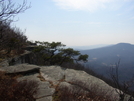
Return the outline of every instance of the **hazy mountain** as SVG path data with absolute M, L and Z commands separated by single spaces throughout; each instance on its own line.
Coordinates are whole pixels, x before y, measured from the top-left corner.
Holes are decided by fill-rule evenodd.
M 99 45 L 95 45 L 85 46 L 69 46 L 72 48 L 76 50 L 86 50 L 99 48 L 106 46 L 108 46 L 108 44 L 97 44 Z
M 134 45 L 127 43 L 120 43 L 118 44 L 109 46 L 95 49 L 87 50 L 82 50 L 81 53 L 84 54 L 88 54 L 89 56 L 89 60 L 87 64 L 91 67 L 97 72 L 105 75 L 108 73 L 110 67 L 119 61 L 120 58 L 120 71 L 121 76 L 128 78 L 132 76 L 134 73 Z

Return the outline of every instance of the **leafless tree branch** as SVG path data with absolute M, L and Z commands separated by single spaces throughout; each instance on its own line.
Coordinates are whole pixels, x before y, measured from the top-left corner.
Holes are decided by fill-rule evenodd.
M 11 21 L 11 17 L 12 18 L 16 15 L 20 13 L 22 13 L 31 7 L 29 4 L 29 6 L 25 6 L 27 5 L 27 1 L 25 0 L 24 0 L 22 4 L 18 4 L 14 3 L 10 0 L 0 0 L 0 21 L 5 21 L 10 19 Z
M 134 82 L 133 83 L 134 79 L 132 78 L 131 80 L 127 81 L 121 82 L 119 76 L 119 72 L 120 58 L 119 60 L 115 65 L 114 67 L 113 65 L 110 69 L 110 76 L 113 82 L 115 87 L 116 87 L 115 90 L 118 94 L 120 98 L 120 100 L 118 101 L 124 101 L 125 95 L 129 92 L 129 88 L 132 87 L 132 86 Z

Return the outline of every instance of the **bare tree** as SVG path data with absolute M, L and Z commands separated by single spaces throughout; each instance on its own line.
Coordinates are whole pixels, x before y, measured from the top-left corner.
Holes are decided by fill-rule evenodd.
M 6 21 L 10 19 L 11 21 L 11 18 L 20 13 L 22 13 L 29 8 L 30 8 L 30 4 L 29 6 L 27 6 L 27 2 L 28 1 L 24 0 L 22 4 L 17 4 L 12 2 L 12 0 L 0 0 L 0 21 Z
M 13 49 L 17 54 L 21 51 L 23 46 L 26 44 L 27 38 L 21 30 L 15 27 L 11 27 L 11 25 L 10 25 L 13 21 L 14 16 L 15 16 L 20 13 L 22 13 L 31 7 L 29 6 L 31 5 L 27 6 L 27 1 L 25 0 L 23 0 L 22 4 L 13 3 L 12 1 L 14 0 L 0 0 L 0 58 L 2 55 L 2 57 L 6 55 L 3 55 L 3 53 L 10 54 L 10 53 Z
M 0 21 L 0 51 L 3 50 L 4 46 L 4 44 L 5 46 L 8 40 L 7 39 L 8 34 L 7 34 L 10 29 L 10 23 L 8 23 L 4 21 Z
M 111 67 L 110 70 L 110 76 L 114 84 L 116 92 L 117 92 L 120 98 L 120 100 L 118 101 L 124 101 L 125 97 L 125 95 L 129 93 L 129 91 L 133 84 L 133 79 L 134 81 L 133 77 L 131 80 L 121 82 L 119 76 L 119 70 L 120 60 L 114 65 L 116 66 Z M 131 101 L 133 100 L 129 100 L 131 99 L 131 97 L 130 95 L 130 99 L 127 101 Z

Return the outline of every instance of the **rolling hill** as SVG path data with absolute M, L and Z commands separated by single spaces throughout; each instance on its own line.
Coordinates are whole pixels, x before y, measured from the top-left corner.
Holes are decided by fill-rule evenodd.
M 97 72 L 106 76 L 108 73 L 109 69 L 111 66 L 115 66 L 115 62 L 116 64 L 120 59 L 120 65 L 119 69 L 120 75 L 123 80 L 126 79 L 131 78 L 134 73 L 134 45 L 127 43 L 121 43 L 113 45 L 112 45 L 100 48 L 88 50 L 84 50 L 80 52 L 83 54 L 88 54 L 89 56 L 89 58 L 87 64 L 90 67 Z

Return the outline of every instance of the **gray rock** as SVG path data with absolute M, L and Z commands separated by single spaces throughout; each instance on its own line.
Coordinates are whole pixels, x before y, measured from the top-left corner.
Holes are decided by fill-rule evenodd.
M 50 88 L 46 89 L 39 89 L 38 93 L 33 96 L 38 99 L 39 98 L 41 98 L 51 96 L 54 94 L 55 90 L 54 88 Z
M 53 82 L 54 85 L 58 84 L 59 81 L 63 79 L 64 79 L 64 71 L 61 67 L 57 66 L 45 66 L 41 67 L 40 71 L 43 78 L 48 81 Z
M 67 69 L 65 72 L 65 81 L 75 85 L 82 85 L 83 87 L 87 87 L 84 89 L 88 88 L 90 90 L 94 90 L 104 92 L 102 93 L 106 92 L 106 93 L 111 95 L 111 97 L 113 97 L 118 96 L 118 95 L 113 87 L 110 86 L 103 81 L 95 77 L 90 75 L 83 71 L 78 71 L 71 69 Z
M 22 76 L 16 79 L 19 81 L 27 80 L 31 80 L 39 82 L 41 80 L 38 78 L 39 74 L 40 73 L 37 73 L 33 74 Z
M 5 60 L 0 63 L 0 67 L 5 67 L 9 66 L 8 60 Z
M 17 80 L 20 81 L 26 81 L 24 80 L 31 81 L 36 81 L 38 84 L 38 90 L 36 94 L 35 93 L 34 98 L 36 98 L 37 99 L 38 97 L 38 101 L 40 101 L 40 98 L 42 98 L 49 99 L 45 97 L 48 97 L 48 93 L 50 97 L 51 96 L 52 96 L 53 93 L 51 92 L 54 92 L 54 89 L 50 89 L 49 86 L 50 86 L 49 82 L 41 82 L 40 79 L 39 77 L 38 79 L 39 73 L 35 73 L 37 74 L 26 75 L 18 78 Z M 47 100 L 50 101 L 52 100 Z
M 41 75 L 38 73 L 34 74 L 32 74 L 23 76 L 18 78 L 17 80 L 20 81 L 27 80 L 28 81 L 32 81 L 30 80 L 35 81 L 37 81 L 39 85 L 38 87 L 38 91 L 37 94 L 34 95 L 34 98 L 39 99 L 36 101 L 44 101 L 42 100 L 47 101 L 53 101 L 51 100 L 52 98 L 53 93 L 54 95 L 55 89 L 54 88 L 50 88 L 51 84 L 49 82 L 45 81 L 41 81 L 39 77 Z
M 52 96 L 47 96 L 49 97 L 45 97 L 35 100 L 38 101 L 52 101 Z
M 39 89 L 46 89 L 50 88 L 51 84 L 50 83 L 46 81 L 47 82 L 42 82 L 40 81 L 39 85 Z
M 25 52 L 24 53 L 19 55 L 20 56 L 15 56 L 12 58 L 10 58 L 9 63 L 11 65 L 21 64 L 26 63 L 30 63 L 31 59 L 30 58 L 30 54 L 33 52 L 25 50 Z
M 90 75 L 83 71 L 70 69 L 64 69 L 59 66 L 41 66 L 41 67 L 34 65 L 25 64 L 22 64 L 18 65 L 4 67 L 2 67 L 1 66 L 0 71 L 4 71 L 8 73 L 9 74 L 25 74 L 23 75 L 16 80 L 20 81 L 27 80 L 32 80 L 37 81 L 39 85 L 38 88 L 38 92 L 34 96 L 36 99 L 36 101 L 52 101 L 52 97 L 55 92 L 55 88 L 58 87 L 61 89 L 65 87 L 66 87 L 70 90 L 73 90 L 73 92 L 78 92 L 80 93 L 81 91 L 85 93 L 86 93 L 90 90 L 93 90 L 100 93 L 102 92 L 102 94 L 105 93 L 108 95 L 110 95 L 112 97 L 117 97 L 118 100 L 119 98 L 119 97 L 117 93 L 114 88 L 110 86 L 103 81 L 95 77 Z M 127 101 L 129 97 L 129 96 L 124 100 Z
M 79 86 L 75 85 L 65 82 L 61 82 L 59 85 L 59 89 L 63 90 L 61 89 L 67 90 L 71 92 L 77 93 L 86 94 L 88 91 L 84 89 L 83 89 Z
M 37 99 L 46 97 L 51 96 L 54 94 L 55 90 L 54 88 L 50 88 L 51 84 L 50 83 L 46 81 L 47 82 L 40 82 L 42 81 L 39 82 L 38 93 L 34 95 L 35 99 L 36 97 Z
M 0 68 L 1 71 L 6 71 L 6 73 L 10 74 L 14 73 L 13 74 L 18 73 L 22 74 L 20 73 L 24 74 L 23 73 L 25 74 L 26 73 L 31 73 L 38 72 L 39 74 L 39 68 L 40 70 L 39 66 L 33 65 L 24 64 L 21 64 L 17 65 L 5 67 Z

